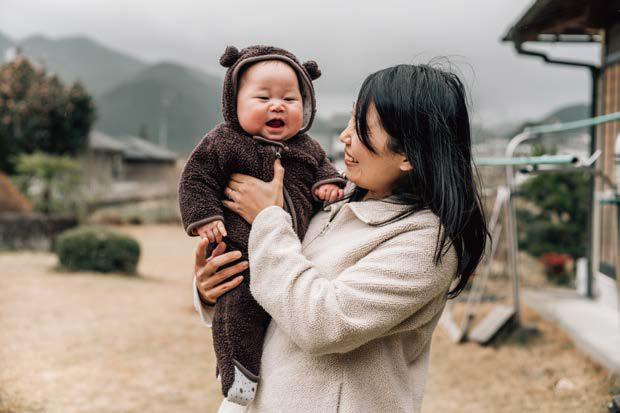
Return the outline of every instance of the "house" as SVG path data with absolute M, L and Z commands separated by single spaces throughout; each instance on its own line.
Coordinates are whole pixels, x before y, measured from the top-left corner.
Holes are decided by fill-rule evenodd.
M 108 189 L 112 183 L 117 180 L 121 180 L 123 176 L 123 164 L 125 145 L 118 140 L 99 131 L 90 131 L 88 145 L 80 159 L 85 180 L 92 186 Z
M 118 139 L 124 144 L 123 157 L 123 169 L 122 176 L 124 180 L 131 181 L 149 183 L 176 180 L 176 165 L 178 156 L 176 153 L 144 139 L 133 136 L 123 136 Z
M 562 299 L 550 295 L 530 294 L 532 305 L 556 320 L 569 331 L 578 345 L 582 346 L 594 359 L 620 373 L 620 353 L 617 346 L 620 341 L 620 330 L 618 326 L 620 281 L 619 232 L 616 205 L 601 205 L 600 199 L 609 195 L 620 182 L 616 182 L 614 145 L 620 132 L 620 123 L 616 121 L 602 124 L 591 128 L 590 152 L 600 149 L 602 153 L 596 164 L 596 172 L 593 177 L 590 248 L 590 266 L 588 300 L 581 300 L 568 296 Z M 511 42 L 519 54 L 541 58 L 549 64 L 567 65 L 588 70 L 591 76 L 591 117 L 620 112 L 620 0 L 536 0 L 510 28 L 502 41 Z M 596 64 L 575 60 L 555 59 L 534 48 L 538 45 L 549 43 L 599 43 L 602 51 L 600 61 Z
M 133 136 L 113 137 L 99 131 L 91 131 L 87 148 L 80 157 L 84 177 L 86 182 L 86 190 L 91 205 L 104 205 L 176 195 L 176 189 L 180 171 L 178 157 L 176 153 L 146 140 Z

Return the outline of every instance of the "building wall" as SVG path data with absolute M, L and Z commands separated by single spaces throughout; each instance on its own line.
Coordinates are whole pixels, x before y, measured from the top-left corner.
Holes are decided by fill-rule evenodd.
M 606 32 L 606 48 L 604 46 L 603 71 L 599 80 L 599 92 L 598 113 L 602 115 L 616 112 L 620 112 L 620 59 L 618 59 L 618 53 L 620 49 L 620 26 L 612 28 Z M 618 251 L 618 227 L 616 206 L 610 205 L 602 205 L 600 211 L 600 258 L 599 267 L 601 272 L 614 278 L 618 272 L 616 258 Z M 603 152 L 598 165 L 605 178 L 598 180 L 597 189 L 598 193 L 610 191 L 614 188 L 609 182 L 615 183 L 615 144 L 616 138 L 620 132 L 620 122 L 608 122 L 598 127 L 597 134 L 597 145 Z
M 119 152 L 87 151 L 81 158 L 81 162 L 84 178 L 88 184 L 87 186 L 93 194 L 108 191 L 113 182 L 123 178 L 123 163 L 122 154 Z
M 159 162 L 126 162 L 124 166 L 125 180 L 147 183 L 162 183 L 176 184 L 178 181 L 178 175 L 176 165 L 174 162 L 169 162 L 165 163 Z

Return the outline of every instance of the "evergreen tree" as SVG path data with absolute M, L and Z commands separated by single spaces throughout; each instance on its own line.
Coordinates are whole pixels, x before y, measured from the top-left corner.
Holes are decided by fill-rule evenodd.
M 49 75 L 42 69 L 35 67 L 29 60 L 19 55 L 16 59 L 0 67 L 0 170 L 10 173 L 14 172 L 18 154 L 40 152 L 61 155 L 75 155 L 86 146 L 89 132 L 95 118 L 95 110 L 93 100 L 79 82 L 67 89 L 56 75 Z

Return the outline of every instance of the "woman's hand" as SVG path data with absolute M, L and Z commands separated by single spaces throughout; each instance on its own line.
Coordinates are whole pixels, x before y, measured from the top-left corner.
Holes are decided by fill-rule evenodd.
M 226 207 L 239 215 L 250 224 L 252 224 L 256 216 L 264 209 L 270 206 L 278 206 L 283 207 L 284 203 L 283 198 L 283 189 L 284 169 L 281 164 L 280 159 L 276 159 L 274 163 L 274 179 L 270 182 L 266 182 L 250 176 L 241 174 L 233 174 L 224 192 L 229 199 L 222 202 Z
M 209 244 L 209 240 L 205 237 L 199 243 L 196 249 L 195 268 L 196 286 L 202 301 L 209 305 L 214 305 L 217 299 L 226 292 L 238 286 L 243 281 L 243 276 L 239 276 L 224 283 L 224 281 L 248 268 L 248 261 L 242 261 L 234 265 L 218 271 L 219 267 L 226 264 L 231 263 L 242 257 L 240 251 L 231 251 L 223 254 L 227 245 L 223 242 L 219 243 L 213 251 L 208 259 L 206 258 L 207 248 Z

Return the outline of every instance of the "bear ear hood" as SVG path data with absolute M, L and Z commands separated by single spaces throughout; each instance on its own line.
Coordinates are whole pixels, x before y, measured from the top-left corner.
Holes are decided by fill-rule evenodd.
M 228 46 L 220 58 L 219 63 L 228 69 L 225 76 L 222 99 L 222 109 L 224 120 L 237 130 L 242 130 L 237 117 L 236 110 L 237 91 L 239 80 L 238 75 L 240 70 L 248 65 L 261 61 L 270 60 L 279 60 L 288 64 L 297 72 L 303 101 L 303 122 L 299 133 L 303 133 L 310 129 L 316 112 L 316 103 L 314 89 L 312 81 L 318 79 L 321 73 L 317 63 L 311 60 L 301 64 L 294 55 L 283 49 L 270 46 L 257 45 L 245 48 L 240 51 L 235 46 Z

